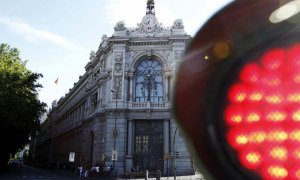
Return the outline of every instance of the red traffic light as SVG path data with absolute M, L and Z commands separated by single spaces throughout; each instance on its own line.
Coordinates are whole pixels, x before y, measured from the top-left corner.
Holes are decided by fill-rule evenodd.
M 266 179 L 273 178 L 282 178 L 293 179 L 300 178 L 300 157 L 298 153 L 300 150 L 300 90 L 300 65 L 295 61 L 291 61 L 300 55 L 299 49 L 300 45 L 297 44 L 291 48 L 270 50 L 261 56 L 261 58 L 243 66 L 240 71 L 236 80 L 228 90 L 228 101 L 224 111 L 224 118 L 226 121 L 226 137 L 229 144 L 234 150 L 241 165 L 262 175 Z M 296 174 L 288 173 L 296 170 Z
M 178 73 L 174 101 L 176 116 L 189 138 L 198 157 L 200 168 L 207 178 L 220 179 L 300 179 L 300 34 L 299 17 L 300 5 L 299 1 L 273 1 L 245 0 L 234 2 L 219 12 L 209 20 L 196 36 L 187 51 Z

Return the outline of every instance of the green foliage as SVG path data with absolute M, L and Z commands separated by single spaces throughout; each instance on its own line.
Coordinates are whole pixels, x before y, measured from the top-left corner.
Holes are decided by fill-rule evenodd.
M 29 143 L 29 136 L 39 127 L 39 118 L 41 113 L 45 111 L 45 103 L 40 102 L 37 97 L 37 90 L 42 87 L 37 81 L 42 75 L 37 73 L 33 73 L 25 67 L 26 62 L 21 61 L 19 50 L 15 48 L 10 48 L 10 46 L 6 44 L 0 44 L 0 122 L 0 139 L 3 145 L 0 151 L 1 152 L 0 161 L 0 166 L 6 163 L 9 158 L 9 154 L 13 154 L 20 148 Z

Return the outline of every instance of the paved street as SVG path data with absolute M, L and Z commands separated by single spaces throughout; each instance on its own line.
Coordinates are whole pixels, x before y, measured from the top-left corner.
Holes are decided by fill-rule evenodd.
M 80 177 L 79 176 L 74 174 L 74 172 L 68 171 L 56 170 L 40 168 L 28 166 L 23 166 L 21 167 L 10 167 L 4 170 L 0 170 L 0 180 L 63 180 L 80 179 Z M 177 180 L 204 180 L 204 178 L 199 174 L 195 175 L 189 176 L 177 176 Z M 86 179 L 102 179 L 111 180 L 114 178 L 96 177 L 89 177 Z M 169 176 L 171 177 L 161 177 L 161 180 L 172 180 L 174 176 Z M 153 180 L 157 178 L 149 178 L 149 180 Z
M 0 180 L 17 180 L 21 179 L 28 180 L 45 180 L 64 179 L 80 179 L 80 178 L 71 172 L 65 171 L 60 171 L 48 169 L 39 168 L 28 166 L 23 166 L 21 167 L 10 167 L 4 170 L 1 170 L 0 173 Z

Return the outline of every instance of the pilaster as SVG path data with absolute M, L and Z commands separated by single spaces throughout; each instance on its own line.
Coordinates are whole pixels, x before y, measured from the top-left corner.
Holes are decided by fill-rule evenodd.
M 126 171 L 130 171 L 133 166 L 133 146 L 134 148 L 133 141 L 134 141 L 133 134 L 134 136 L 133 129 L 133 121 L 131 120 L 129 120 L 127 121 L 128 125 L 128 132 L 127 143 L 127 147 L 126 164 Z

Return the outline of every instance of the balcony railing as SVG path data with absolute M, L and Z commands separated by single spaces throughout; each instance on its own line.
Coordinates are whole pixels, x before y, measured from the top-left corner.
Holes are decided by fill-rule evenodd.
M 147 108 L 164 108 L 166 107 L 166 103 L 164 102 L 132 102 L 132 106 L 131 107 L 134 108 L 140 109 Z M 130 104 L 129 107 L 130 108 Z

